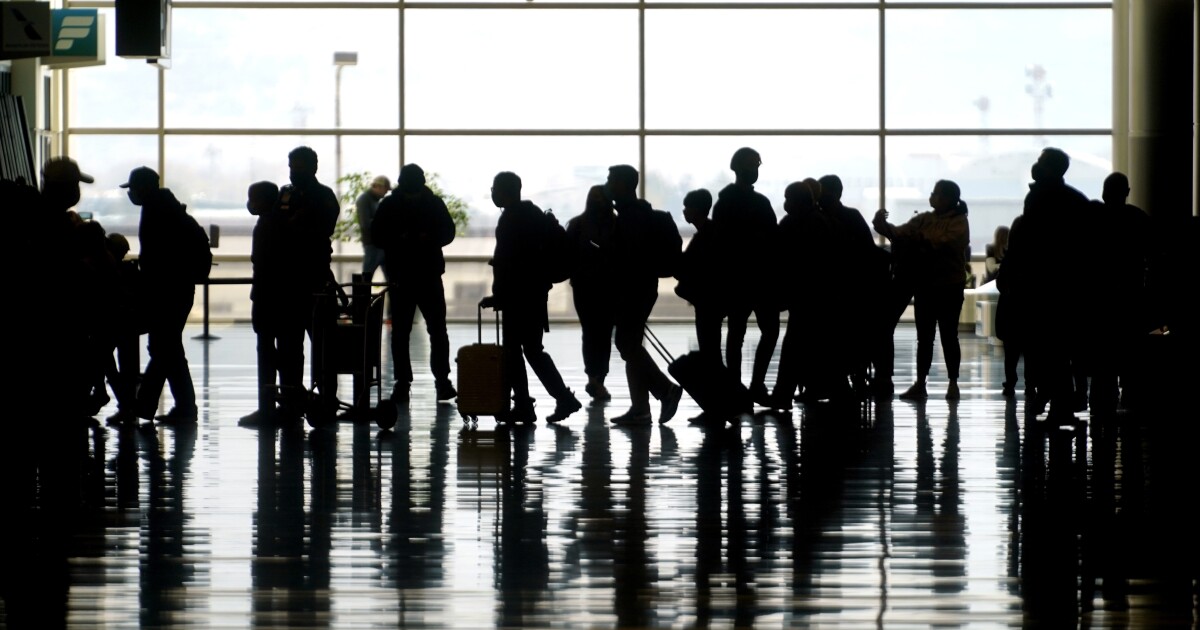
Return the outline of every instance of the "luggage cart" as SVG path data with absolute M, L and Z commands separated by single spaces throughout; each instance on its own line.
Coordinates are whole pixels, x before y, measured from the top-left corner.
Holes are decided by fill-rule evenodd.
M 340 412 L 355 419 L 370 419 L 372 415 L 390 415 L 394 424 L 395 407 L 383 404 L 382 346 L 386 285 L 375 285 L 362 281 L 356 274 L 355 281 L 348 284 L 330 284 L 330 290 L 317 296 L 313 316 L 312 384 L 313 400 L 307 414 L 309 424 L 314 427 L 332 422 Z M 336 393 L 337 376 L 343 374 L 353 375 L 353 392 L 349 403 L 338 399 Z M 371 403 L 371 389 L 375 390 L 375 407 Z M 379 292 L 372 292 L 373 286 L 383 286 Z

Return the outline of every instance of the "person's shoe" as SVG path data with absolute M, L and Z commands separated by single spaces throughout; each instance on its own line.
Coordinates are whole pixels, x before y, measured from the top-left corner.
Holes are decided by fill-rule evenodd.
M 515 423 L 530 424 L 536 422 L 535 402 L 531 400 L 516 403 L 510 411 L 505 414 L 504 421 L 511 423 Z
M 238 427 L 251 428 L 259 428 L 264 426 L 268 426 L 271 422 L 267 413 L 261 410 L 256 410 L 240 418 L 238 422 Z
M 546 418 L 547 422 L 554 423 L 565 419 L 572 414 L 582 408 L 582 404 L 572 392 L 568 389 L 568 393 L 563 397 L 557 400 L 554 412 Z
M 778 392 L 769 396 L 765 406 L 772 410 L 786 412 L 790 413 L 794 405 L 794 399 L 790 393 Z
M 198 408 L 194 405 L 186 407 L 172 407 L 167 413 L 155 417 L 154 419 L 162 424 L 175 425 L 194 423 L 198 420 Z
M 1072 398 L 1074 403 L 1073 408 L 1073 412 L 1083 412 L 1088 410 L 1088 395 L 1086 391 L 1077 391 Z
M 612 423 L 619 426 L 647 426 L 651 424 L 652 420 L 652 413 L 648 410 L 636 410 L 632 409 L 624 413 L 611 419 Z
M 1049 396 L 1043 394 L 1035 389 L 1031 396 L 1030 392 L 1027 388 L 1026 395 L 1026 403 L 1028 407 L 1028 411 L 1035 417 L 1039 416 L 1046 413 L 1050 400 Z
M 1064 428 L 1073 428 L 1079 425 L 1079 418 L 1072 413 L 1067 411 L 1063 411 L 1055 409 L 1051 409 L 1046 415 L 1045 422 L 1048 426 L 1056 426 Z
M 678 385 L 672 384 L 664 396 L 661 401 L 661 412 L 658 420 L 660 424 L 665 424 L 676 414 L 683 392 L 682 388 Z
M 889 378 L 882 378 L 872 382 L 871 388 L 871 392 L 874 397 L 878 399 L 891 399 L 894 394 L 894 386 L 893 381 Z
M 604 384 L 601 382 L 588 381 L 590 382 L 585 386 L 585 392 L 592 398 L 593 402 L 605 402 L 611 399 L 611 395 Z
M 921 382 L 914 383 L 914 384 L 904 392 L 899 395 L 899 398 L 903 400 L 914 401 L 925 401 L 928 397 L 927 389 L 925 383 Z
M 436 383 L 436 398 L 439 402 L 452 400 L 457 396 L 457 392 L 453 385 L 447 380 L 443 380 Z
M 960 399 L 960 392 L 959 387 L 955 381 L 951 381 L 948 386 L 947 393 L 946 391 L 945 398 L 946 400 L 955 401 Z
M 408 402 L 410 398 L 410 384 L 408 383 L 397 382 L 394 386 L 390 396 L 391 400 L 397 403 Z
M 132 411 L 118 409 L 118 411 L 106 418 L 106 423 L 110 426 L 120 426 L 136 424 L 138 418 Z
M 90 415 L 93 416 L 97 415 L 111 400 L 111 399 L 106 392 L 101 391 L 92 394 L 89 398 L 89 406 Z
M 772 408 L 772 398 L 764 383 L 752 383 L 749 389 L 750 397 L 754 404 L 763 407 Z
M 1006 382 L 1002 384 L 1002 396 L 1006 398 L 1012 399 L 1016 397 L 1016 393 L 1014 385 Z

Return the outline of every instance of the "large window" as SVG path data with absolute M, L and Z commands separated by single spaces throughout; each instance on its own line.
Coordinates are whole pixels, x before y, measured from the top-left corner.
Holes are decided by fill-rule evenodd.
M 764 160 L 759 188 L 782 214 L 782 189 L 791 181 L 833 173 L 843 177 L 846 202 L 869 216 L 882 205 L 898 218 L 926 208 L 929 189 L 939 178 L 956 180 L 971 208 L 973 250 L 982 252 L 994 229 L 1019 214 L 1031 163 L 1043 146 L 1062 146 L 1075 160 L 1067 178 L 1093 198 L 1112 165 L 1112 9 L 1104 2 L 760 2 L 696 1 L 422 2 L 250 2 L 176 2 L 170 70 L 116 57 L 109 32 L 108 66 L 68 70 L 66 116 L 68 149 L 99 177 L 82 205 L 100 218 L 129 214 L 116 187 L 133 164 L 155 165 L 192 212 L 223 223 L 222 253 L 248 253 L 251 217 L 242 211 L 247 184 L 264 179 L 287 183 L 287 150 L 304 143 L 320 152 L 320 180 L 333 186 L 339 173 L 365 172 L 395 176 L 402 162 L 416 161 L 470 207 L 471 232 L 456 245 L 463 254 L 488 250 L 470 238 L 490 236 L 496 214 L 487 193 L 494 172 L 513 169 L 525 180 L 525 195 L 566 219 L 581 211 L 588 187 L 603 183 L 608 165 L 627 162 L 643 170 L 644 195 L 658 207 L 678 213 L 684 193 L 700 186 L 716 191 L 731 181 L 728 158 L 741 145 L 757 148 Z M 334 52 L 356 52 L 355 65 L 334 66 Z

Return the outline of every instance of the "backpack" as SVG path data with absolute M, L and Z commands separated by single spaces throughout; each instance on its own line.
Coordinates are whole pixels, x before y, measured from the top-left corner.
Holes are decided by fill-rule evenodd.
M 203 284 L 208 280 L 213 262 L 213 258 L 208 237 L 204 230 L 191 215 L 185 214 L 182 237 L 183 241 L 180 245 L 185 257 L 185 270 L 190 281 L 196 284 Z
M 573 270 L 571 247 L 565 228 L 553 217 L 552 210 L 548 210 L 544 213 L 545 221 L 545 233 L 543 243 L 543 266 L 546 276 L 546 280 L 552 284 L 560 283 L 567 280 L 572 276 Z
M 649 262 L 657 277 L 662 278 L 674 277 L 679 268 L 682 257 L 682 239 L 672 215 L 665 211 L 653 210 L 651 222 L 652 235 L 650 239 L 652 250 L 649 254 Z

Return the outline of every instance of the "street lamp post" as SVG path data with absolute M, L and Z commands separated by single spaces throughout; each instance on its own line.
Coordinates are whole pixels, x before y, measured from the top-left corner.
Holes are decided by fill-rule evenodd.
M 341 121 L 341 76 L 343 67 L 357 65 L 357 52 L 334 52 L 333 61 L 335 68 L 335 190 L 340 206 L 342 191 L 342 154 Z M 335 247 L 338 254 L 342 253 L 342 240 L 337 238 Z M 342 271 L 340 262 L 338 262 L 337 277 L 340 281 Z
M 341 75 L 344 67 L 357 65 L 357 52 L 334 52 L 333 62 L 335 67 L 335 129 L 337 133 L 335 137 L 335 185 L 339 200 L 342 193 L 342 186 L 340 180 L 342 176 L 342 152 L 340 131 L 341 127 Z

